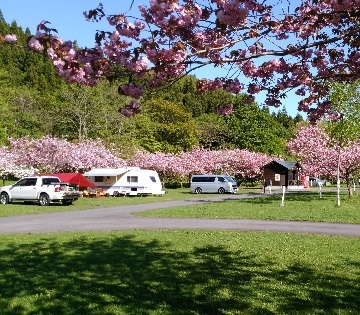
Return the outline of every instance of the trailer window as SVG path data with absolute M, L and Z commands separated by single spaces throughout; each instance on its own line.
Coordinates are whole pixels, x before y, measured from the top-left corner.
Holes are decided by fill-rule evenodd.
M 150 176 L 150 179 L 152 182 L 156 182 L 156 178 L 154 176 Z
M 127 182 L 132 183 L 137 183 L 138 181 L 138 176 L 127 176 Z
M 95 182 L 103 182 L 103 176 L 95 176 Z

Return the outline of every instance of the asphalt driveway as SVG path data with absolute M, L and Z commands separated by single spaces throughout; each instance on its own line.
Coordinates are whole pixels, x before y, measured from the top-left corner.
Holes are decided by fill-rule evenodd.
M 126 206 L 120 206 L 105 208 L 100 208 L 89 210 L 81 210 L 64 212 L 35 214 L 0 218 L 0 234 L 19 233 L 47 233 L 73 231 L 93 231 L 116 230 L 153 229 L 196 229 L 229 230 L 274 231 L 292 233 L 303 233 L 337 235 L 360 237 L 360 225 L 356 224 L 323 223 L 311 222 L 281 221 L 248 220 L 246 219 L 186 219 L 164 218 L 146 218 L 133 216 L 132 213 L 147 210 L 190 205 L 199 204 L 211 201 L 223 201 L 228 199 L 251 198 L 259 197 L 256 195 L 245 195 L 221 195 L 218 197 L 193 199 Z

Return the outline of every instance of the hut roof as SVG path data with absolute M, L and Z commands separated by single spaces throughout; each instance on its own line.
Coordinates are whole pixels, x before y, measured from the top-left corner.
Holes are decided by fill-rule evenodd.
M 269 163 L 263 166 L 262 168 L 265 168 L 275 163 L 280 165 L 288 170 L 291 170 L 295 168 L 293 167 L 297 167 L 298 168 L 302 166 L 296 161 L 286 161 L 278 160 L 274 160 Z

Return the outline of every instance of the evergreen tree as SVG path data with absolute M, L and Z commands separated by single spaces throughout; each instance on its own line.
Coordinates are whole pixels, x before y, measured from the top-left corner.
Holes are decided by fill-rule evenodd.
M 1 9 L 0 10 L 0 24 L 4 24 L 3 23 L 5 24 L 6 23 Z

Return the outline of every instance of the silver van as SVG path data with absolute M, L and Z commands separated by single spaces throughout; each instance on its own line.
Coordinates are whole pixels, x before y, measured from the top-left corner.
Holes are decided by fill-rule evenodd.
M 217 193 L 221 194 L 226 193 L 234 193 L 238 191 L 238 187 L 235 181 L 230 177 L 226 175 L 216 175 L 210 174 L 212 175 L 192 175 L 190 183 L 190 192 L 198 194 L 205 193 Z

